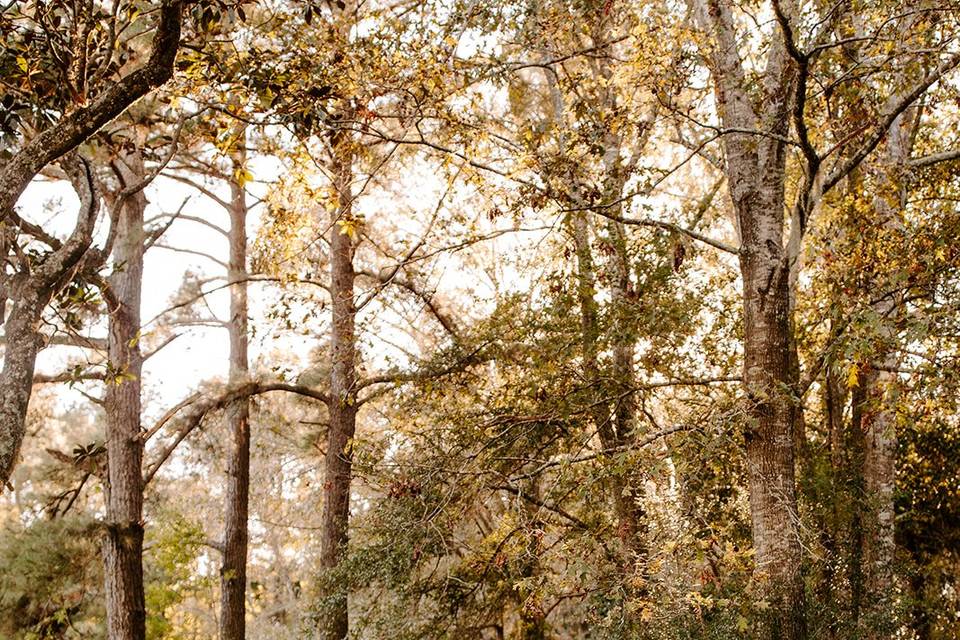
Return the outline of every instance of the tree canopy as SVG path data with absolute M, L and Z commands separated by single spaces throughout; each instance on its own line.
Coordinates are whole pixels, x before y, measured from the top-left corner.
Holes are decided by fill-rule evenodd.
M 944 640 L 960 636 L 960 137 L 960 8 L 946 0 L 534 0 L 493 2 L 341 0 L 0 0 L 0 349 L 0 637 L 16 639 L 277 638 L 453 640 L 884 639 Z

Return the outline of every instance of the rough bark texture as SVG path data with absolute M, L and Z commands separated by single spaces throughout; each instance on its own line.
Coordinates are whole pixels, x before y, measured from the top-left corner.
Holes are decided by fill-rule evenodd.
M 139 346 L 140 314 L 143 269 L 145 196 L 140 192 L 116 204 L 120 207 L 116 239 L 113 249 L 114 270 L 108 280 L 117 306 L 109 310 L 108 359 L 115 372 L 115 380 L 108 380 L 105 394 L 107 467 L 106 513 L 103 546 L 108 637 L 112 640 L 142 640 L 145 636 L 145 604 L 142 564 L 143 540 L 143 483 L 141 473 L 143 450 L 141 435 L 141 376 L 143 360 Z M 118 164 L 124 185 L 138 184 L 145 174 L 140 154 L 128 154 Z
M 696 5 L 698 21 L 714 39 L 708 53 L 722 125 L 734 131 L 723 138 L 728 185 L 741 236 L 740 264 L 743 292 L 744 344 L 744 388 L 748 399 L 745 435 L 753 539 L 758 573 L 764 578 L 765 597 L 771 605 L 763 624 L 765 637 L 790 640 L 806 638 L 804 590 L 799 534 L 794 459 L 797 413 L 791 391 L 795 386 L 796 371 L 791 362 L 791 341 L 790 267 L 784 244 L 785 192 L 784 176 L 785 156 L 782 138 L 787 133 L 793 98 L 795 72 L 786 55 L 784 42 L 779 38 L 772 40 L 763 75 L 762 96 L 757 108 L 749 95 L 730 2 L 723 0 L 710 0 Z M 768 136 L 739 132 L 764 131 Z
M 0 373 L 0 457 L 0 490 L 6 485 L 19 457 L 20 448 L 24 435 L 24 421 L 31 394 L 36 357 L 41 344 L 39 326 L 41 312 L 50 298 L 41 291 L 31 291 L 16 301 L 4 326 L 6 342 L 3 369 Z
M 19 272 L 10 276 L 4 274 L 1 281 L 0 299 L 10 299 L 15 303 L 5 324 L 6 345 L 3 370 L 0 374 L 0 490 L 7 485 L 18 458 L 24 434 L 26 413 L 31 395 L 36 355 L 42 345 L 39 327 L 42 312 L 58 292 L 70 282 L 91 244 L 94 225 L 99 211 L 99 199 L 88 164 L 77 156 L 61 162 L 80 199 L 81 206 L 76 224 L 70 236 L 65 242 L 59 243 L 38 264 L 21 267 Z
M 330 241 L 330 290 L 332 301 L 332 325 L 330 345 L 330 382 L 329 427 L 325 466 L 324 504 L 322 518 L 321 563 L 326 570 L 333 570 L 338 566 L 345 551 L 348 533 L 352 454 L 352 445 L 356 424 L 355 315 L 353 249 L 353 239 L 345 226 L 338 223 L 352 220 L 352 171 L 353 155 L 348 141 L 341 141 L 334 153 L 333 172 L 339 203 L 331 218 Z M 345 587 L 332 585 L 326 597 L 330 603 L 329 616 L 323 623 L 323 635 L 326 640 L 343 640 L 349 629 L 347 591 Z
M 803 607 L 804 603 L 794 463 L 795 407 L 789 391 L 795 381 L 791 377 L 789 307 L 786 270 L 776 271 L 780 256 L 768 254 L 747 238 L 757 230 L 750 220 L 745 220 L 744 246 L 748 248 L 740 260 L 744 287 L 744 385 L 749 398 L 748 421 L 745 427 L 746 453 L 753 535 L 758 570 L 765 579 L 765 589 L 772 604 L 768 635 L 775 638 L 804 638 L 805 632 Z
M 228 429 L 231 436 L 231 447 L 228 454 L 223 559 L 221 570 L 221 601 L 220 640 L 243 640 L 245 636 L 245 608 L 250 460 L 249 396 L 240 398 L 230 405 L 226 412 Z M 231 286 L 230 320 L 228 327 L 230 343 L 230 363 L 229 378 L 232 385 L 248 378 L 248 309 L 246 275 L 246 219 L 247 215 L 246 192 L 236 177 L 245 167 L 245 136 L 241 135 L 237 143 L 240 148 L 232 154 L 233 178 L 230 183 L 231 190 L 230 227 L 229 241 L 230 247 L 228 281 L 238 283 Z

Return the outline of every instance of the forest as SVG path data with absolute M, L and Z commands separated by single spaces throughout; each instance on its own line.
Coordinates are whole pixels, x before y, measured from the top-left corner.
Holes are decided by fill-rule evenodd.
M 0 0 L 0 557 L 0 640 L 694 640 L 957 640 L 960 627 L 960 4 L 945 0 Z

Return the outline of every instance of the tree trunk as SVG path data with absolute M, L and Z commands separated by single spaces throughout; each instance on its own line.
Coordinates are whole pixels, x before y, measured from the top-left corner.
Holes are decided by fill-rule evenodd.
M 613 356 L 612 373 L 616 402 L 613 413 L 613 426 L 616 447 L 625 447 L 636 441 L 636 426 L 637 402 L 633 391 L 636 381 L 634 358 L 636 343 L 635 322 L 631 323 L 630 297 L 632 292 L 631 273 L 631 261 L 624 225 L 612 219 L 607 224 L 609 239 L 614 248 L 610 268 L 612 276 L 610 286 L 612 320 L 610 327 Z M 629 470 L 621 477 L 614 488 L 617 514 L 619 522 L 618 532 L 627 560 L 626 573 L 633 574 L 637 567 L 646 572 L 646 515 L 640 501 L 644 491 L 640 472 Z M 605 138 L 604 166 L 606 174 L 604 182 L 604 197 L 606 202 L 617 202 L 621 199 L 625 181 L 620 160 L 621 141 L 615 134 L 608 134 Z M 615 216 L 622 215 L 622 207 L 618 204 L 608 211 Z
M 93 229 L 99 212 L 99 199 L 89 165 L 75 154 L 60 163 L 68 175 L 80 200 L 80 208 L 76 224 L 69 238 L 35 264 L 20 267 L 15 274 L 0 273 L 0 299 L 5 312 L 8 298 L 15 303 L 5 324 L 5 340 L 4 365 L 0 377 L 0 492 L 7 485 L 17 461 L 25 430 L 25 418 L 32 390 L 36 356 L 42 345 L 39 327 L 43 311 L 57 293 L 71 281 L 85 259 L 92 240 Z M 16 233 L 5 236 L 2 246 L 6 249 L 6 241 L 17 242 Z
M 737 202 L 743 239 L 740 261 L 743 284 L 744 328 L 744 386 L 748 400 L 745 436 L 753 538 L 758 573 L 765 581 L 765 596 L 770 602 L 770 613 L 765 621 L 767 635 L 772 638 L 797 639 L 806 637 L 805 618 L 794 460 L 797 409 L 791 392 L 796 382 L 791 359 L 789 270 L 784 259 L 782 241 L 784 207 L 782 173 L 774 170 L 765 197 L 756 202 Z M 766 206 L 756 207 L 766 200 Z
M 220 640 L 243 640 L 245 636 L 245 604 L 248 527 L 250 451 L 249 397 L 245 397 L 231 404 L 226 413 L 228 429 L 232 440 L 227 467 L 227 481 L 225 503 L 225 526 L 221 580 Z M 238 148 L 232 155 L 232 177 L 230 181 L 231 192 L 228 282 L 235 282 L 231 287 L 229 334 L 230 345 L 229 378 L 232 384 L 248 377 L 248 314 L 247 283 L 241 281 L 247 276 L 246 259 L 246 220 L 247 214 L 246 191 L 237 176 L 245 169 L 246 154 L 245 150 L 246 136 L 241 134 L 236 143 Z
M 330 345 L 330 394 L 328 439 L 325 464 L 324 504 L 322 518 L 321 564 L 327 571 L 337 568 L 347 548 L 352 456 L 352 442 L 356 427 L 355 315 L 352 222 L 352 173 L 353 153 L 348 139 L 337 144 L 334 153 L 333 171 L 339 204 L 331 217 L 330 242 L 330 291 L 332 302 L 332 327 Z M 333 580 L 327 595 L 330 614 L 322 626 L 325 640 L 342 640 L 348 633 L 348 589 L 341 580 Z
M 4 390 L 0 398 L 0 493 L 8 482 L 11 474 L 17 462 L 25 428 L 24 422 L 31 395 L 36 358 L 41 342 L 39 324 L 42 311 L 50 298 L 41 292 L 28 292 L 14 304 L 4 326 L 5 340 L 4 364 L 0 377 L 0 389 Z
M 105 400 L 107 427 L 106 443 L 108 475 L 106 502 L 106 531 L 103 542 L 108 639 L 113 640 L 142 640 L 145 636 L 145 604 L 142 567 L 143 527 L 142 443 L 140 422 L 142 357 L 139 345 L 141 291 L 142 287 L 144 240 L 143 222 L 146 200 L 141 191 L 116 205 L 121 207 L 113 253 L 114 271 L 108 280 L 117 304 L 109 314 L 108 356 L 115 378 L 107 380 Z M 127 185 L 141 181 L 145 173 L 139 152 L 123 156 L 119 163 L 122 181 Z
M 899 364 L 895 324 L 898 314 L 898 300 L 887 297 L 873 305 L 873 309 L 882 320 L 880 347 L 873 359 L 881 368 L 868 371 L 863 382 L 868 407 L 863 422 L 863 528 L 862 558 L 865 587 L 865 637 L 873 640 L 888 637 L 896 628 L 894 601 L 895 512 L 894 501 L 897 450 L 896 413 L 898 390 L 895 371 Z M 880 186 L 874 198 L 875 209 L 881 224 L 879 243 L 887 242 L 886 233 L 898 234 L 902 228 L 902 216 L 907 204 L 906 185 L 902 182 L 913 146 L 916 109 L 910 108 L 893 122 L 887 137 L 879 175 Z M 865 295 L 873 295 L 873 287 L 868 285 Z M 885 289 L 889 282 L 875 283 Z

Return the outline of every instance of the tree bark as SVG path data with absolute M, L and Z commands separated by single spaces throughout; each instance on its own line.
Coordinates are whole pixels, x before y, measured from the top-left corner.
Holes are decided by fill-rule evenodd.
M 19 458 L 20 447 L 24 436 L 24 422 L 32 390 L 36 357 L 41 344 L 39 325 L 42 311 L 50 299 L 43 291 L 30 291 L 16 301 L 4 326 L 5 340 L 4 365 L 0 377 L 0 420 L 0 492 L 6 484 Z
M 108 280 L 116 305 L 109 313 L 108 356 L 115 378 L 108 379 L 105 393 L 107 469 L 106 513 L 103 546 L 108 639 L 113 640 L 143 640 L 146 616 L 142 564 L 143 540 L 143 504 L 141 416 L 141 377 L 143 360 L 139 343 L 144 244 L 144 214 L 146 199 L 141 191 L 115 204 L 120 207 L 116 239 L 113 248 L 113 272 Z M 124 186 L 140 183 L 145 175 L 142 157 L 135 152 L 123 156 L 118 164 Z
M 872 308 L 881 320 L 879 347 L 874 359 L 881 368 L 868 371 L 862 383 L 867 404 L 862 424 L 863 449 L 861 470 L 864 495 L 859 504 L 862 508 L 863 533 L 861 554 L 865 589 L 864 636 L 871 640 L 888 637 L 896 627 L 893 602 L 895 539 L 895 509 L 894 502 L 897 446 L 896 411 L 898 388 L 895 371 L 899 365 L 895 324 L 898 314 L 898 300 L 889 297 L 875 303 Z M 875 212 L 879 219 L 879 243 L 889 242 L 885 234 L 898 232 L 902 227 L 902 217 L 906 204 L 906 186 L 903 182 L 907 162 L 912 152 L 914 132 L 910 122 L 915 122 L 915 109 L 911 108 L 894 120 L 887 137 L 883 155 L 878 158 L 880 187 L 874 197 Z M 876 286 L 886 287 L 889 283 L 879 282 L 865 288 L 864 294 L 869 296 Z
M 0 300 L 12 299 L 14 304 L 5 324 L 5 340 L 4 365 L 0 377 L 0 491 L 7 485 L 17 461 L 24 434 L 26 413 L 31 395 L 36 356 L 42 345 L 39 327 L 42 312 L 50 302 L 73 278 L 91 245 L 94 225 L 99 213 L 99 195 L 96 191 L 89 165 L 76 155 L 61 162 L 80 199 L 80 208 L 76 224 L 69 238 L 63 242 L 53 240 L 55 246 L 38 264 L 25 266 L 13 275 L 0 274 Z
M 324 507 L 322 516 L 321 565 L 328 570 L 336 569 L 344 556 L 348 539 L 352 453 L 352 442 L 356 427 L 356 355 L 353 241 L 350 225 L 353 221 L 352 207 L 353 151 L 347 138 L 335 145 L 332 166 L 338 203 L 331 216 L 330 235 L 330 288 L 332 311 L 332 327 L 330 341 L 330 392 L 328 440 L 325 461 Z M 348 591 L 342 580 L 330 581 L 331 587 L 326 595 L 330 606 L 328 619 L 323 622 L 323 637 L 327 640 L 343 640 L 349 630 Z
M 792 364 L 790 262 L 784 243 L 785 193 L 785 138 L 794 101 L 796 70 L 787 56 L 782 38 L 771 40 L 758 105 L 747 92 L 748 83 L 739 51 L 731 3 L 727 0 L 705 0 L 693 3 L 697 21 L 714 37 L 707 49 L 721 122 L 732 131 L 723 137 L 727 181 L 741 236 L 740 265 L 743 293 L 744 349 L 744 389 L 748 400 L 744 430 L 753 540 L 758 575 L 763 579 L 764 597 L 771 605 L 762 622 L 763 636 L 779 640 L 799 640 L 806 637 L 805 602 L 794 465 L 797 412 L 792 391 L 795 387 L 796 369 Z M 761 130 L 770 136 L 747 133 Z
M 804 638 L 806 633 L 804 618 L 804 588 L 802 577 L 794 461 L 794 448 L 796 409 L 790 391 L 795 381 L 791 378 L 789 305 L 786 270 L 777 268 L 781 261 L 775 251 L 773 256 L 758 248 L 764 244 L 746 240 L 747 230 L 744 245 L 754 249 L 745 251 L 740 260 L 744 291 L 744 384 L 749 400 L 745 438 L 753 537 L 758 571 L 765 581 L 765 591 L 771 605 L 767 634 L 773 638 Z
M 245 636 L 245 606 L 250 468 L 249 397 L 245 396 L 231 403 L 226 412 L 228 429 L 232 440 L 228 458 L 225 506 L 225 519 L 224 550 L 221 571 L 221 603 L 220 634 L 221 640 L 243 640 Z M 246 154 L 246 138 L 244 129 L 237 141 L 237 150 L 232 153 L 232 177 L 230 181 L 231 192 L 228 281 L 236 283 L 231 286 L 229 334 L 230 346 L 229 377 L 231 384 L 244 380 L 249 376 L 248 353 L 248 302 L 246 256 L 247 245 L 246 226 L 247 208 L 245 188 L 237 176 L 245 170 Z
M 637 439 L 636 427 L 637 403 L 633 390 L 636 383 L 634 356 L 636 348 L 635 323 L 631 324 L 630 299 L 632 290 L 631 275 L 631 260 L 624 225 L 610 218 L 607 225 L 609 239 L 614 249 L 610 263 L 611 281 L 609 286 L 612 321 L 610 327 L 613 356 L 612 373 L 616 402 L 612 416 L 615 447 L 625 448 Z M 616 509 L 619 522 L 618 532 L 627 560 L 626 573 L 631 574 L 639 567 L 646 572 L 646 515 L 640 501 L 644 491 L 640 473 L 632 469 L 619 478 L 614 487 Z M 620 156 L 622 143 L 619 137 L 609 133 L 605 138 L 604 170 L 604 198 L 606 202 L 618 202 L 622 196 L 625 178 Z M 622 214 L 622 207 L 618 205 L 609 210 L 616 218 Z

